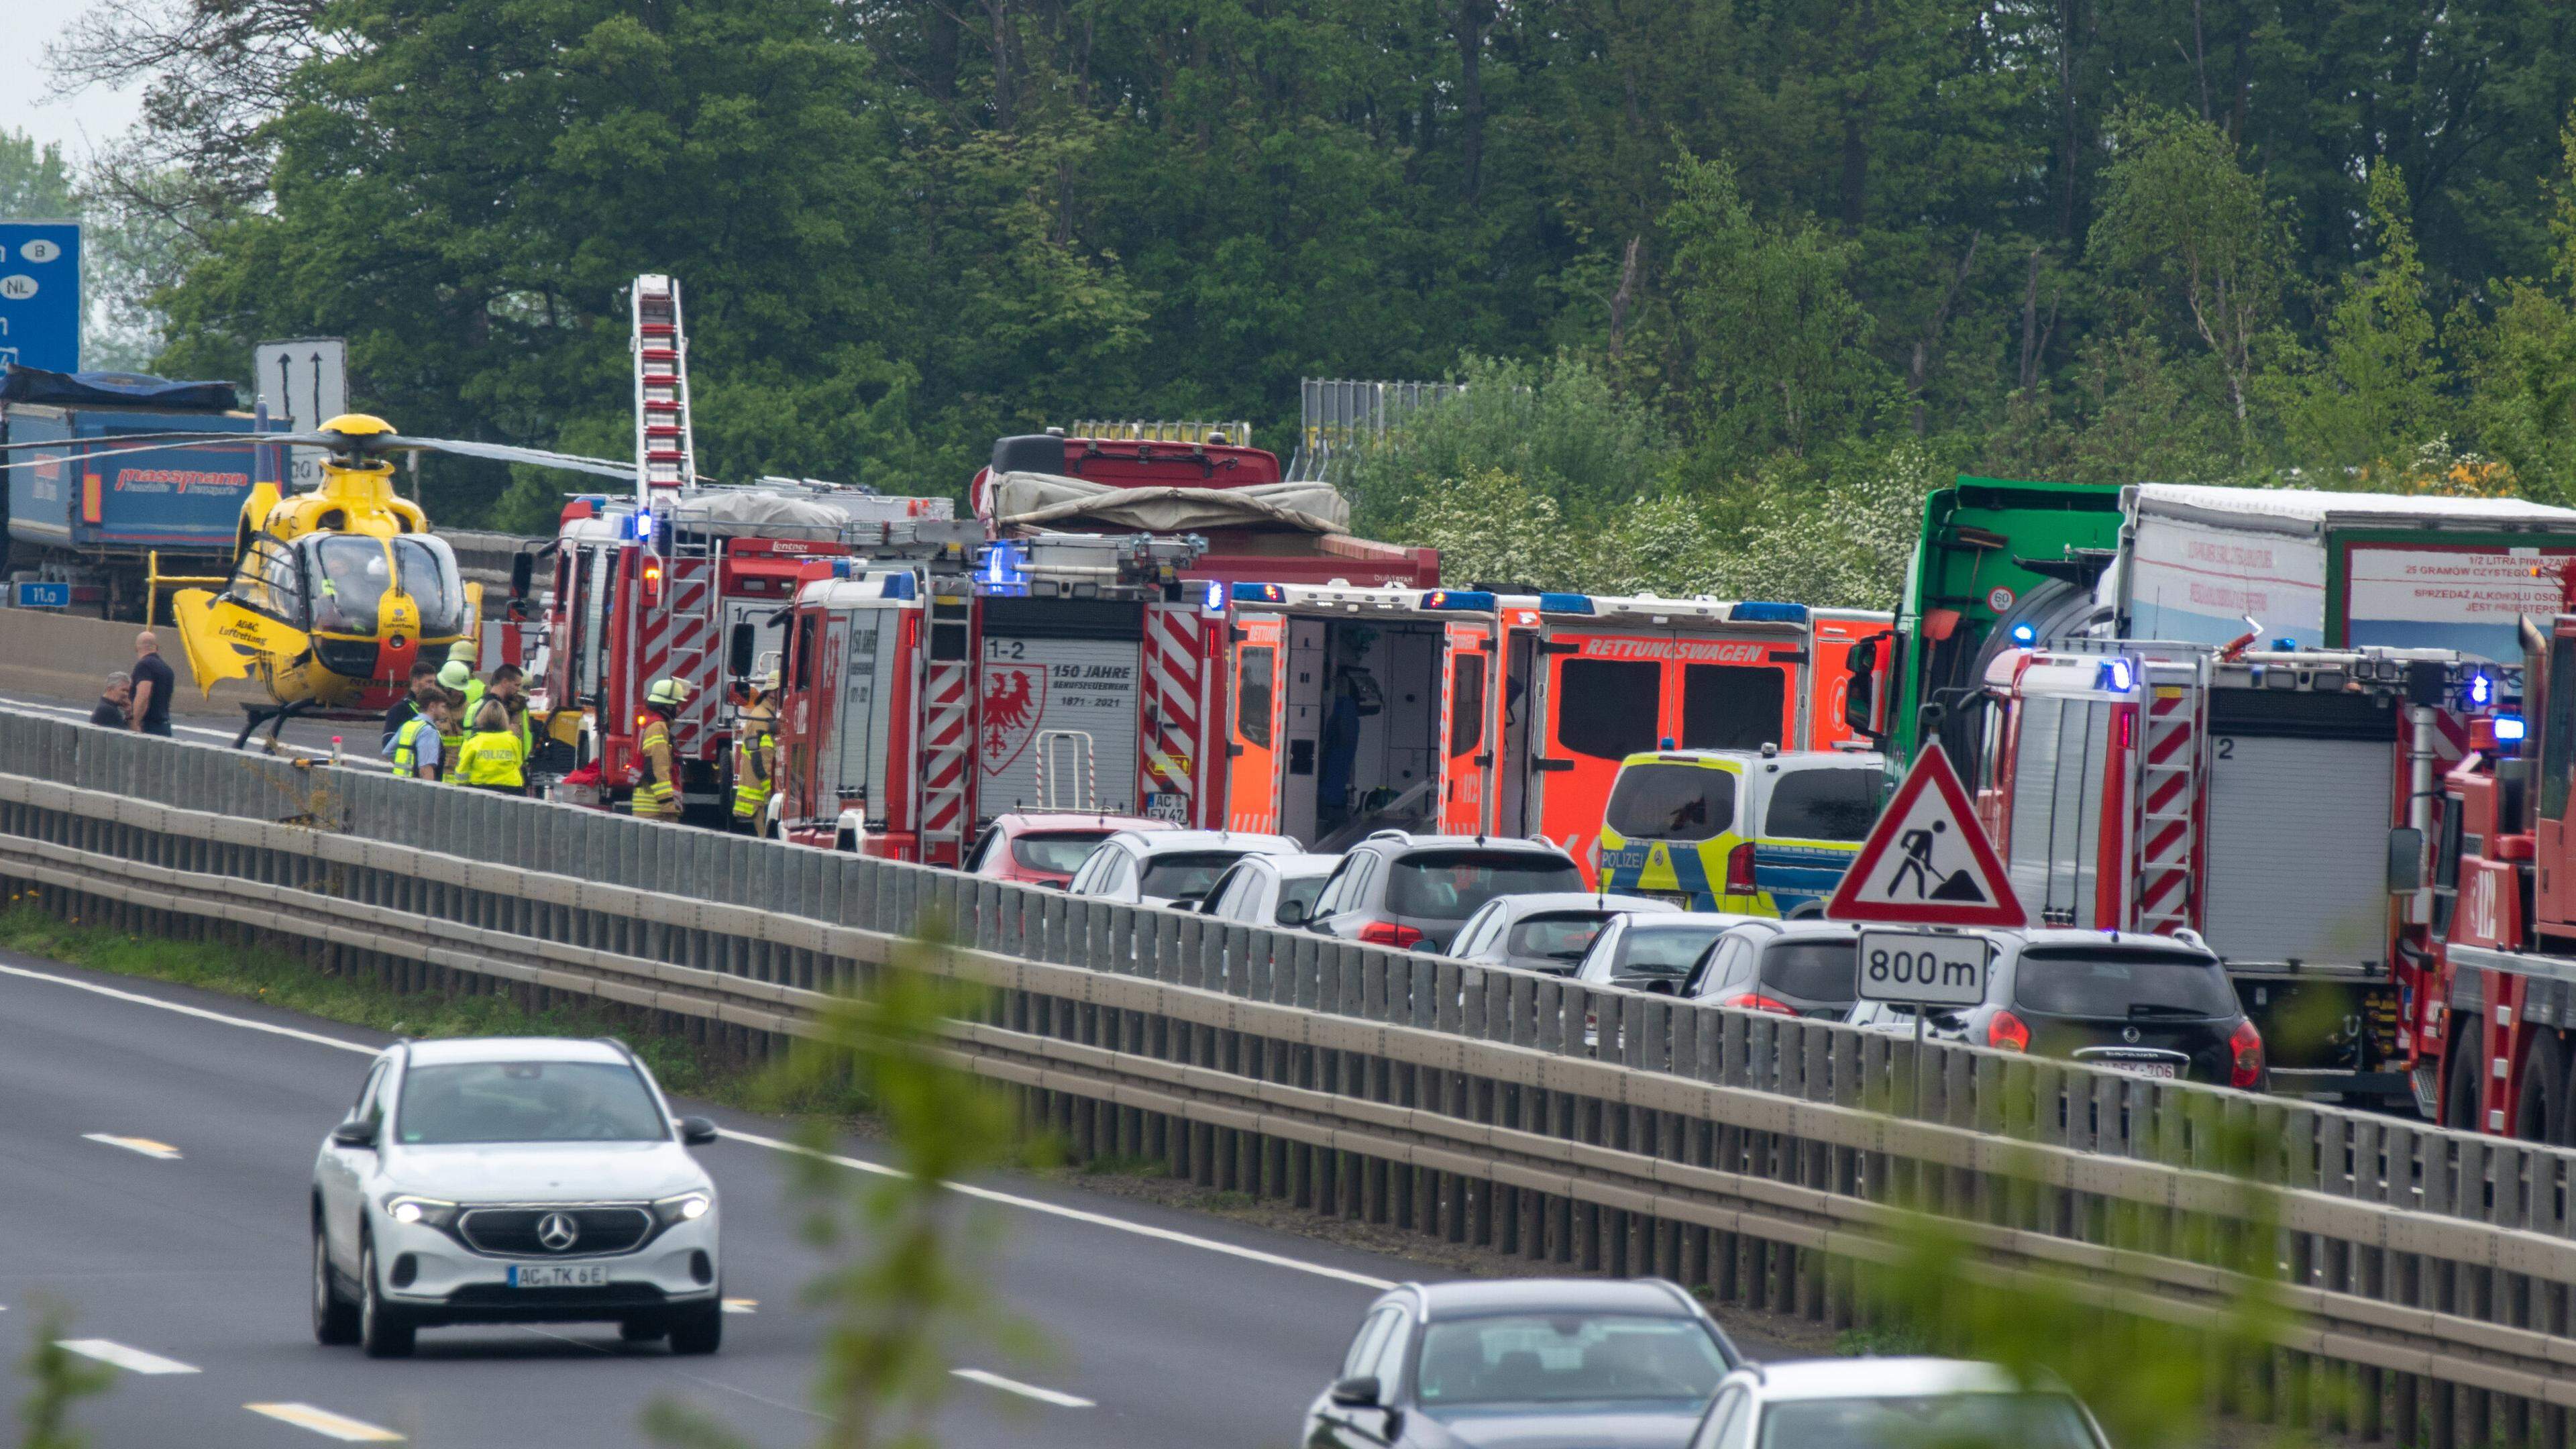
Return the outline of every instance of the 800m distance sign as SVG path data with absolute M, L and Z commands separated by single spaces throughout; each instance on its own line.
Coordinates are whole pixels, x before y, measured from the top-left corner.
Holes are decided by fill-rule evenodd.
M 1985 1000 L 1989 945 L 1981 936 L 1897 930 L 1862 930 L 1857 934 L 1858 996 L 1864 1000 L 1943 1006 L 1973 1006 Z

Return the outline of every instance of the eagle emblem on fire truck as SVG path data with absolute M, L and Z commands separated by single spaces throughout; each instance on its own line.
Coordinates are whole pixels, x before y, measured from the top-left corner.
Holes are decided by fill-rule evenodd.
M 1043 709 L 1047 678 L 1046 667 L 986 667 L 979 726 L 985 769 L 1001 770 L 1013 762 L 1026 750 Z

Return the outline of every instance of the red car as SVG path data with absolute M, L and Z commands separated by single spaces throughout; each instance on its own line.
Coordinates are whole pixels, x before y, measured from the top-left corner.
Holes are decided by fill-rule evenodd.
M 1012 812 L 997 816 L 969 850 L 963 869 L 970 874 L 1007 881 L 1063 887 L 1099 841 L 1119 831 L 1157 831 L 1177 828 L 1172 822 L 1113 814 L 1058 812 Z

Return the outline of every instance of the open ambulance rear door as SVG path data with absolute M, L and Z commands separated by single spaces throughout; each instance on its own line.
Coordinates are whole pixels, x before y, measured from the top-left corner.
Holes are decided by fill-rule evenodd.
M 783 713 L 778 723 L 780 744 L 781 832 L 792 841 L 918 861 L 922 773 L 915 765 L 915 701 L 919 698 L 923 614 L 914 576 L 907 571 L 806 583 L 800 591 L 782 664 Z
M 1445 627 L 1447 671 L 1442 686 L 1440 733 L 1445 760 L 1438 820 L 1442 834 L 1491 834 L 1494 816 L 1493 781 L 1496 756 L 1492 702 L 1496 654 L 1497 623 L 1490 618 L 1450 621 Z
M 1809 666 L 1806 672 L 1805 708 L 1806 749 L 1825 749 L 1854 744 L 1877 748 L 1866 731 L 1882 702 L 1894 646 L 1893 615 L 1883 612 L 1851 610 L 1814 610 L 1811 617 Z M 1863 690 L 1868 708 L 1855 719 L 1850 717 L 1855 701 L 1850 690 L 1856 653 L 1873 661 Z
M 1279 741 L 1284 728 L 1279 680 L 1283 662 L 1285 621 L 1276 616 L 1247 618 L 1229 630 L 1232 663 L 1226 780 L 1226 829 L 1275 834 L 1279 811 Z

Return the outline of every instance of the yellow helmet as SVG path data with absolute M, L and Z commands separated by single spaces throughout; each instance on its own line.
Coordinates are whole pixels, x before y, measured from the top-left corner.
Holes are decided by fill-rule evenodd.
M 648 688 L 647 704 L 671 708 L 683 707 L 695 692 L 687 681 L 674 677 L 668 677 L 654 681 Z

